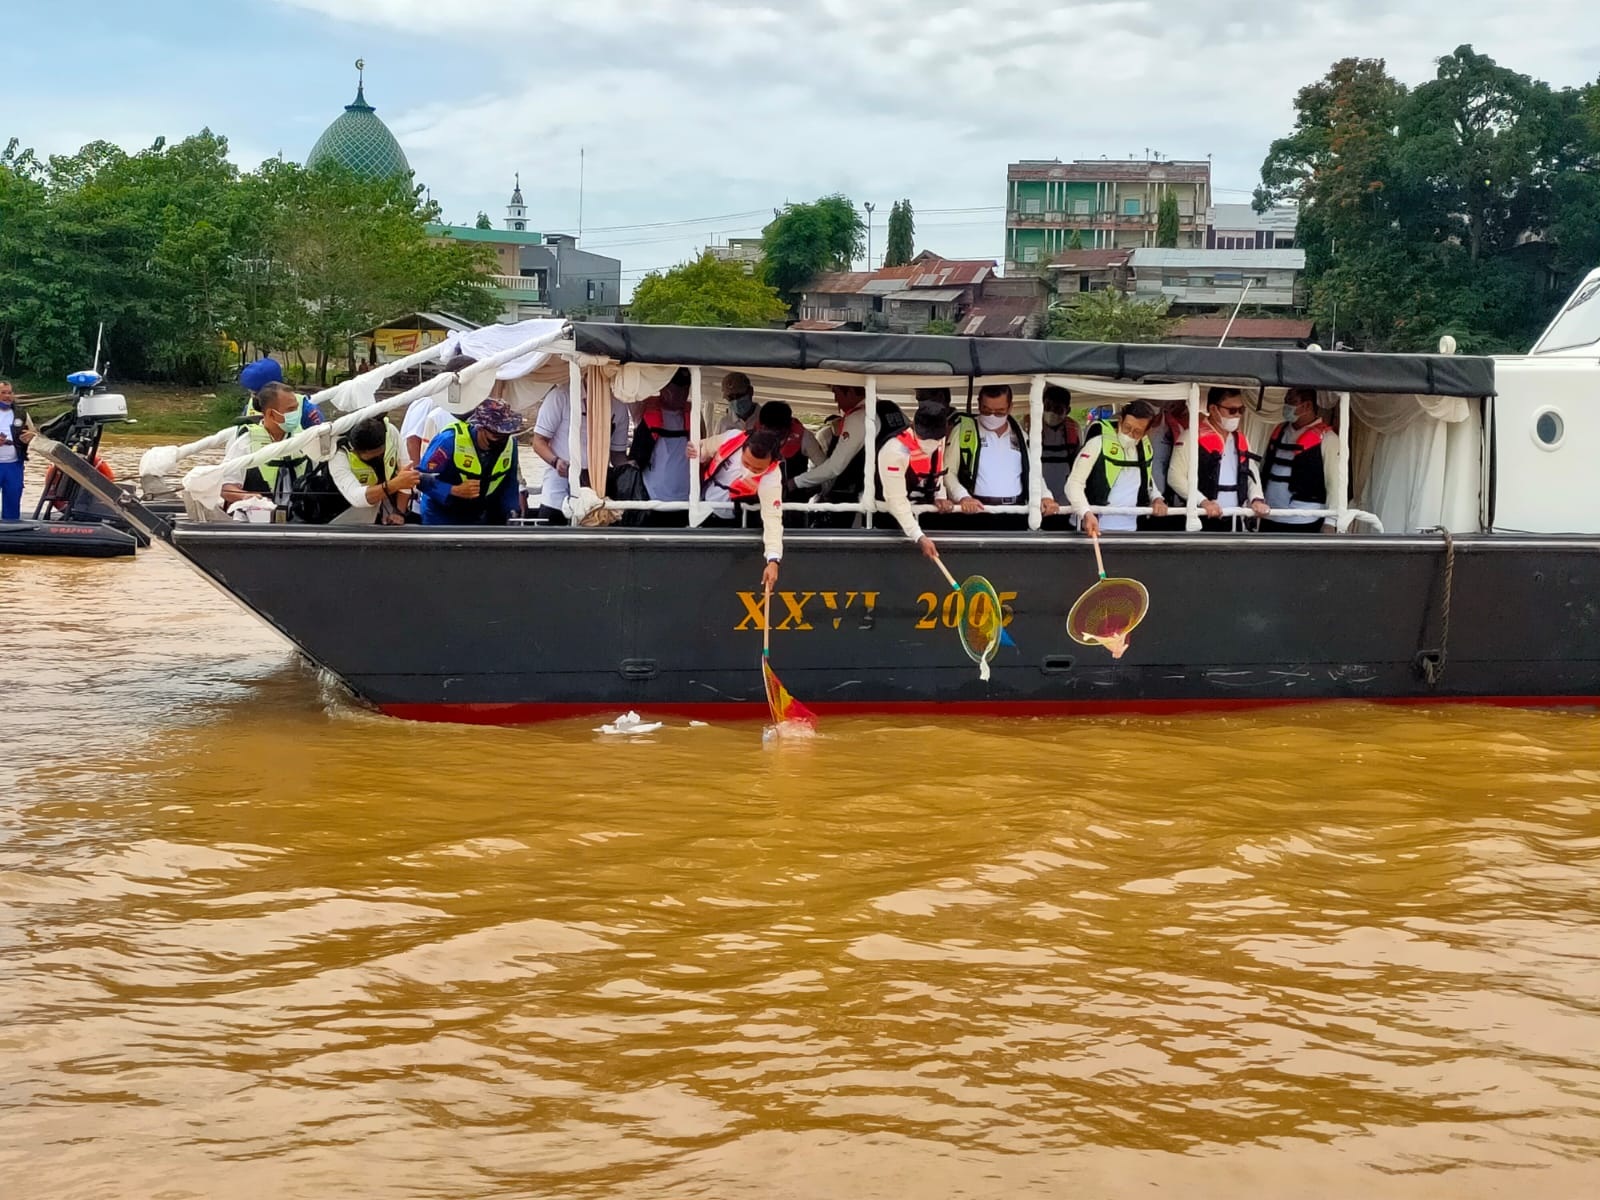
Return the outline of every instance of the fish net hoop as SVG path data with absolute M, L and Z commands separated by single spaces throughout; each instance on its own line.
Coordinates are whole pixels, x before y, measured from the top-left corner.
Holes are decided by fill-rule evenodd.
M 1067 620 L 1067 631 L 1074 641 L 1083 645 L 1100 645 L 1119 637 L 1125 638 L 1143 619 L 1148 610 L 1149 596 L 1144 584 L 1132 579 L 1115 578 L 1098 581 L 1081 595 L 1070 610 Z
M 970 659 L 982 669 L 995 656 L 1000 645 L 1004 622 L 1004 615 L 998 593 L 984 577 L 972 576 L 960 585 L 960 620 L 958 629 L 962 647 Z
M 765 690 L 773 725 L 778 727 L 803 725 L 815 729 L 817 716 L 788 693 L 764 656 L 761 664 Z

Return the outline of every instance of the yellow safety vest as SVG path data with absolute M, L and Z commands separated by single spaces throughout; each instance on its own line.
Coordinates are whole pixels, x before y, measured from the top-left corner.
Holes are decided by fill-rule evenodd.
M 258 473 L 269 491 L 275 491 L 280 471 L 280 464 L 285 462 L 296 463 L 305 461 L 302 455 L 289 455 L 282 459 L 268 461 L 251 468 L 254 472 Z M 261 422 L 256 422 L 245 427 L 249 437 L 250 451 L 254 453 L 272 445 L 276 444 L 268 431 Z
M 1142 458 L 1146 475 L 1143 485 L 1148 489 L 1153 489 L 1153 446 L 1148 436 L 1141 440 L 1139 457 L 1124 457 L 1117 422 L 1102 419 L 1099 423 L 1101 432 L 1101 461 L 1104 465 L 1107 490 L 1114 486 L 1123 467 L 1137 468 Z
M 353 450 L 346 450 L 347 461 L 356 480 L 364 487 L 373 487 L 395 476 L 399 469 L 399 441 L 397 433 L 392 426 L 387 426 L 385 446 L 383 455 L 384 473 L 382 479 L 376 470 Z
M 464 479 L 479 477 L 482 471 L 480 456 L 471 431 L 466 422 L 456 421 L 450 426 L 454 433 L 453 464 Z M 486 496 L 496 490 L 512 470 L 514 450 L 514 440 L 508 439 L 483 488 L 483 495 Z

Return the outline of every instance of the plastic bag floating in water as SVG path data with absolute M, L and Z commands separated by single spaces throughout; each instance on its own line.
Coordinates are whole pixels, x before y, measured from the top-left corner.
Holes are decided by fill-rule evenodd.
M 663 722 L 644 722 L 637 712 L 631 710 L 616 719 L 613 723 L 609 723 L 595 729 L 595 732 L 607 735 L 639 735 L 652 733 L 663 728 Z

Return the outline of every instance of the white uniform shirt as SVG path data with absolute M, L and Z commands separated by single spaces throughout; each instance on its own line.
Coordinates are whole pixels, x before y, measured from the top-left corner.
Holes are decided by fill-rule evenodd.
M 1239 484 L 1236 434 L 1227 434 L 1224 442 L 1221 465 L 1219 471 L 1219 484 L 1217 501 L 1225 508 L 1246 505 L 1252 500 L 1262 498 L 1260 479 L 1256 470 L 1249 471 L 1235 501 L 1235 493 L 1226 489 Z M 1180 503 L 1185 503 L 1188 495 L 1188 474 L 1191 457 L 1191 444 L 1186 431 L 1176 441 L 1168 467 L 1167 484 Z
M 570 390 L 565 384 L 549 389 L 541 403 L 533 428 L 533 432 L 548 439 L 558 459 L 567 460 L 569 449 L 570 410 Z M 572 492 L 568 480 L 549 467 L 544 474 L 540 505 L 559 509 Z M 625 423 L 614 416 L 610 446 L 613 455 L 626 452 L 628 431 Z M 573 475 L 588 467 L 587 405 L 585 401 L 580 424 L 580 462 L 577 468 L 569 468 Z
M 1072 508 L 1081 527 L 1083 517 L 1091 508 L 1086 491 L 1087 482 L 1102 455 L 1104 435 L 1090 439 L 1079 453 L 1064 488 L 1066 501 Z M 1139 470 L 1136 465 L 1122 467 L 1108 493 L 1105 507 L 1137 507 L 1139 502 Z M 1099 520 L 1101 531 L 1133 531 L 1137 529 L 1137 516 L 1101 513 Z
M 924 537 L 909 497 L 906 471 L 911 461 L 911 450 L 897 438 L 886 442 L 877 454 L 877 466 L 880 488 L 886 508 L 899 524 L 906 537 L 913 542 L 919 542 Z M 942 443 L 937 439 L 918 439 L 920 446 L 930 454 L 938 452 Z
M 844 417 L 840 425 L 840 431 L 829 447 L 827 456 L 822 463 L 809 469 L 794 480 L 797 489 L 815 488 L 831 483 L 840 476 L 851 463 L 865 448 L 865 404 Z
M 341 449 L 335 451 L 329 462 L 330 476 L 343 497 L 352 506 L 349 511 L 364 515 L 369 521 L 375 516 L 377 505 L 369 504 L 366 495 L 368 486 L 357 479 L 351 466 L 348 453 Z M 392 451 L 398 462 L 400 457 L 397 434 L 391 424 L 386 429 L 386 455 Z M 349 518 L 348 514 L 341 514 L 353 523 L 356 518 Z
M 715 506 L 709 514 L 732 520 L 736 512 L 735 505 L 730 502 L 730 490 L 738 481 L 755 479 L 757 490 L 755 499 L 762 521 L 764 554 L 768 561 L 781 561 L 783 549 L 782 495 L 783 491 L 781 462 L 776 462 L 759 477 L 755 477 L 744 467 L 742 449 L 733 451 L 703 483 L 702 499 Z M 709 463 L 726 443 L 746 436 L 742 430 L 732 430 L 701 442 L 698 447 L 699 463 Z
M 1024 465 L 1023 450 L 1015 443 L 1009 423 L 998 431 L 992 431 L 982 426 L 981 421 L 978 429 L 980 450 L 976 475 L 972 491 L 975 496 L 1004 498 L 1021 497 L 1024 491 Z
M 0 463 L 13 463 L 19 461 L 19 452 L 15 442 L 18 434 L 23 426 L 22 422 L 17 420 L 14 407 L 0 407 L 0 433 L 11 439 L 5 444 L 0 444 Z
M 434 397 L 425 397 L 414 402 L 407 408 L 400 432 L 403 457 L 410 457 L 405 454 L 405 445 L 408 438 L 417 437 L 422 438 L 422 447 L 424 451 L 441 426 L 434 417 L 435 413 L 445 412 Z M 431 432 L 425 430 L 430 420 L 433 426 Z M 408 461 L 405 465 L 417 465 Z

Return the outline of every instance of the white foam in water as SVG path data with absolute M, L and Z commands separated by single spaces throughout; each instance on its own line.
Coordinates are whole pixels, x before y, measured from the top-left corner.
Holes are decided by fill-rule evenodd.
M 609 723 L 595 729 L 596 732 L 608 735 L 637 735 L 653 733 L 663 727 L 663 722 L 644 722 L 637 712 L 631 710 L 616 719 L 614 723 Z
M 769 743 L 797 741 L 811 739 L 817 736 L 816 729 L 809 723 L 793 720 L 765 726 L 763 732 L 763 743 Z

